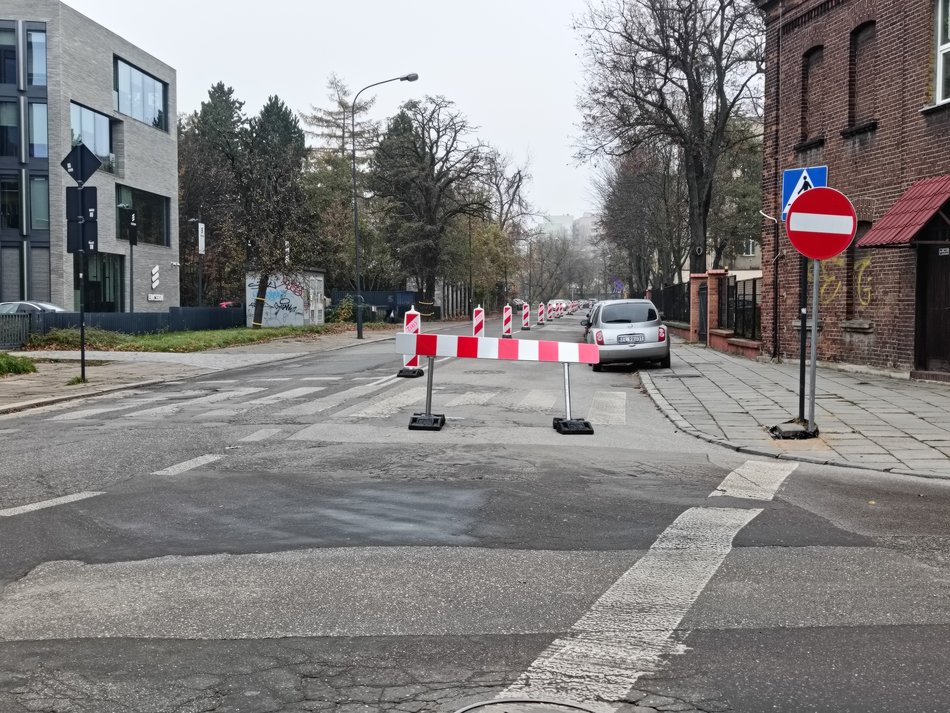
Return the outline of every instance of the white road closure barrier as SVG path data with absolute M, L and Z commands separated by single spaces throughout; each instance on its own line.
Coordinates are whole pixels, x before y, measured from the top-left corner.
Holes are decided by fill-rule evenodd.
M 395 346 L 396 352 L 401 354 L 431 357 L 447 357 L 549 362 L 596 364 L 600 362 L 598 345 L 545 341 L 497 339 L 484 337 L 480 338 L 454 335 L 397 333 Z

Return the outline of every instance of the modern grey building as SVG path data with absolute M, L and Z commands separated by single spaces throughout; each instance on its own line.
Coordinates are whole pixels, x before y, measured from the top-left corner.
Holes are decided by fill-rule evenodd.
M 79 309 L 78 256 L 67 253 L 66 188 L 77 184 L 59 164 L 79 140 L 102 160 L 102 166 L 86 185 L 98 188 L 98 252 L 89 256 L 85 308 L 94 311 L 164 311 L 179 304 L 177 199 L 178 191 L 175 70 L 62 3 L 52 0 L 0 0 L 0 301 L 26 299 L 47 300 L 71 309 Z M 123 206 L 135 211 L 138 234 L 137 246 L 131 247 L 120 210 Z

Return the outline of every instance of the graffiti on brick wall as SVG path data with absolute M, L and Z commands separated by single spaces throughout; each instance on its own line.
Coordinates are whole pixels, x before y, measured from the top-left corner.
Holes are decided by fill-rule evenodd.
M 266 327 L 287 326 L 302 326 L 304 322 L 304 299 L 305 287 L 302 281 L 292 276 L 274 276 L 269 278 L 266 290 L 262 326 Z M 248 324 L 252 324 L 255 304 L 260 283 L 259 275 L 248 275 L 246 282 L 246 301 L 248 312 Z
M 823 261 L 822 268 L 820 272 L 819 295 L 820 304 L 826 306 L 835 303 L 845 296 L 847 288 L 844 278 L 847 268 L 846 254 L 841 254 L 833 258 Z M 873 296 L 872 273 L 870 269 L 872 258 L 869 254 L 856 258 L 852 269 L 854 290 L 853 297 L 853 304 L 856 310 L 870 305 Z M 811 275 L 809 271 L 809 285 L 811 281 Z

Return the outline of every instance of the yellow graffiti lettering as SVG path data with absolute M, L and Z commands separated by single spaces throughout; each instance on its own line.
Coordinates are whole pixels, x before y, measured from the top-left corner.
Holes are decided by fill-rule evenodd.
M 868 270 L 871 264 L 871 256 L 869 255 L 857 261 L 854 268 L 855 280 L 855 296 L 860 306 L 865 307 L 870 304 L 872 297 L 872 279 L 871 274 Z

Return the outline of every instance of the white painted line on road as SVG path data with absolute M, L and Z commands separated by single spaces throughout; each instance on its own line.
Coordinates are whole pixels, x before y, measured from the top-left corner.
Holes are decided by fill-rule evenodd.
M 571 628 L 567 634 L 555 640 L 500 698 L 519 696 L 579 700 L 599 711 L 615 711 L 614 705 L 590 703 L 598 701 L 620 701 L 641 675 L 659 670 L 663 656 L 678 649 L 671 637 L 688 611 L 729 553 L 734 536 L 762 511 L 758 509 L 690 508 L 680 515 L 658 538 L 650 550 L 613 584 Z
M 282 428 L 263 428 L 245 437 L 240 439 L 240 442 L 257 442 L 265 440 L 282 432 Z
M 588 413 L 587 420 L 593 424 L 606 425 L 625 425 L 627 421 L 626 416 L 626 392 L 620 391 L 595 391 Z
M 343 377 L 337 376 L 311 376 L 309 377 L 303 377 L 298 380 L 302 381 L 338 381 Z M 375 376 L 370 378 L 376 378 Z
M 325 389 L 327 387 L 299 387 L 246 402 L 244 406 L 254 406 L 267 405 L 287 400 L 291 400 L 305 396 Z
M 104 492 L 88 491 L 30 504 L 6 509 L 0 510 L 0 517 L 10 517 L 34 511 L 53 507 L 74 502 L 104 494 Z
M 83 419 L 111 412 L 141 407 L 148 404 L 167 400 L 173 396 L 180 397 L 193 396 L 208 392 L 206 390 L 200 391 L 191 390 L 181 392 L 167 393 L 145 398 L 132 400 L 121 404 L 107 407 L 84 409 L 64 413 L 50 418 L 49 421 L 67 421 Z
M 196 383 L 202 384 L 227 384 L 236 383 L 237 379 L 221 379 L 219 380 L 203 380 Z
M 280 416 L 292 417 L 301 416 L 310 416 L 340 405 L 349 400 L 370 394 L 394 382 L 398 377 L 394 374 L 386 377 L 379 378 L 370 383 L 352 387 L 343 391 L 303 404 L 289 408 L 276 414 Z
M 161 416 L 173 414 L 182 409 L 188 407 L 218 402 L 252 394 L 265 390 L 263 387 L 249 387 L 215 393 L 207 396 L 179 402 L 149 409 L 133 413 L 128 415 L 133 417 L 152 416 Z
M 221 459 L 223 455 L 212 455 L 200 456 L 152 473 L 152 475 L 176 475 L 194 469 Z
M 281 382 L 290 381 L 292 377 L 272 377 L 268 378 L 250 378 L 245 381 L 252 382 Z
M 407 406 L 423 401 L 426 396 L 426 387 L 412 387 L 406 390 L 384 399 L 375 400 L 368 405 L 351 412 L 339 414 L 343 416 L 362 418 L 370 418 L 387 417 L 393 415 Z
M 770 501 L 787 478 L 797 467 L 799 463 L 793 462 L 748 461 L 729 474 L 709 497 L 724 496 Z
M 552 391 L 536 390 L 530 390 L 524 398 L 517 404 L 517 408 L 525 410 L 534 411 L 550 410 L 554 407 L 558 397 L 557 393 Z
M 499 392 L 494 391 L 484 392 L 472 392 L 470 391 L 457 395 L 446 402 L 446 407 L 449 408 L 458 406 L 475 405 L 484 405 Z

